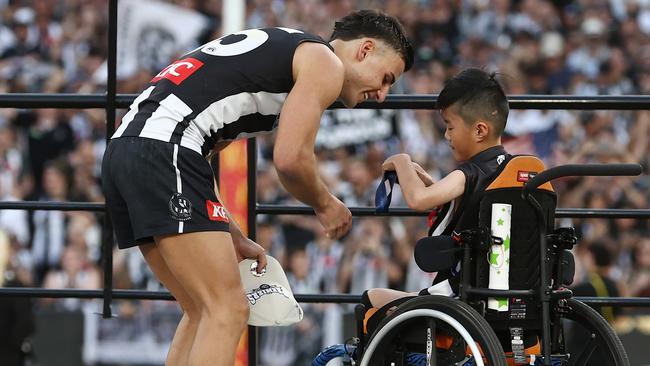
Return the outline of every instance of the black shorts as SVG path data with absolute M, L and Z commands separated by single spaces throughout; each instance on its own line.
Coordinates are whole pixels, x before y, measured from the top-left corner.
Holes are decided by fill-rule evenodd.
M 118 245 L 122 249 L 153 241 L 153 236 L 203 231 L 229 231 L 229 223 L 224 209 L 217 200 L 214 190 L 214 178 L 212 170 L 206 159 L 194 151 L 178 145 L 152 139 L 136 137 L 121 137 L 110 141 L 104 155 L 102 166 L 102 183 L 106 200 L 107 210 L 113 223 Z

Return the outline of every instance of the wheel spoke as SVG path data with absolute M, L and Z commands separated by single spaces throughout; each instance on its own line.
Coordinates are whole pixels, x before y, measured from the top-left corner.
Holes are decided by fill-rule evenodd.
M 587 361 L 589 361 L 594 352 L 596 348 L 597 343 L 595 339 L 596 335 L 592 333 L 590 339 L 582 351 L 577 358 L 575 363 L 571 363 L 576 366 L 583 365 L 587 365 Z

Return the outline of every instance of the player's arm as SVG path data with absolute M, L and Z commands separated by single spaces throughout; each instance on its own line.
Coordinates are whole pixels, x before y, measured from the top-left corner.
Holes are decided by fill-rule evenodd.
M 398 154 L 387 159 L 383 166 L 385 170 L 395 170 L 398 176 L 400 187 L 407 204 L 410 208 L 420 211 L 424 211 L 451 201 L 459 197 L 463 194 L 465 185 L 465 176 L 460 170 L 455 170 L 434 184 L 427 186 L 418 175 L 416 168 L 413 165 L 410 158 L 407 154 Z
M 216 179 L 214 181 L 214 191 L 218 201 L 223 207 L 226 215 L 229 221 L 229 230 L 236 252 L 238 262 L 239 262 L 246 258 L 257 259 L 258 263 L 257 272 L 260 273 L 266 266 L 267 262 L 264 248 L 250 239 L 244 234 L 234 218 L 230 213 L 220 195 Z M 217 143 L 211 152 L 208 156 L 208 161 L 212 163 L 213 154 L 217 154 L 228 146 L 233 141 L 222 141 Z
M 294 56 L 293 67 L 294 85 L 285 102 L 281 111 L 279 125 L 273 153 L 273 159 L 281 182 L 288 192 L 304 203 L 313 207 L 329 236 L 338 238 L 348 231 L 351 221 L 351 216 L 340 201 L 330 193 L 318 174 L 314 147 L 322 113 L 338 98 L 342 87 L 344 74 L 343 65 L 336 55 L 323 44 L 307 42 L 298 47 Z
M 280 178 L 286 189 L 297 199 L 317 209 L 326 206 L 330 198 L 330 193 L 317 174 L 314 148 L 316 136 L 323 111 L 335 101 L 340 92 L 343 80 L 343 71 L 341 62 L 326 46 L 316 43 L 304 43 L 296 51 L 294 58 L 294 75 L 295 83 L 285 102 L 281 111 L 279 125 L 273 155 L 273 159 Z
M 250 239 L 244 234 L 234 218 L 226 207 L 224 202 L 220 196 L 216 180 L 214 182 L 214 190 L 218 201 L 224 208 L 225 213 L 229 221 L 229 231 L 231 235 L 236 252 L 238 262 L 239 262 L 246 258 L 256 259 L 258 262 L 257 272 L 260 273 L 266 266 L 267 262 L 264 248 Z

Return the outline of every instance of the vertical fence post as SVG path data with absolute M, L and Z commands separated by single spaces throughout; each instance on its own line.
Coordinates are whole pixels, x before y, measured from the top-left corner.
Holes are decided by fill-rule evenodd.
M 106 133 L 107 145 L 111 137 L 115 130 L 116 106 L 116 74 L 117 62 L 116 58 L 117 48 L 117 4 L 118 0 L 109 0 L 108 25 L 108 44 L 107 67 L 106 119 Z M 111 307 L 112 299 L 113 259 L 112 255 L 113 243 L 113 230 L 109 215 L 105 208 L 104 213 L 104 229 L 102 253 L 103 263 L 103 318 L 109 318 L 112 316 Z
M 248 237 L 252 240 L 256 240 L 256 225 L 257 205 L 256 184 L 257 162 L 257 151 L 256 138 L 250 138 L 247 143 L 247 170 L 248 174 L 247 181 L 248 186 L 247 199 L 248 208 L 247 212 L 248 224 Z M 258 362 L 257 354 L 258 348 L 258 327 L 250 326 L 248 328 L 248 366 L 257 366 Z

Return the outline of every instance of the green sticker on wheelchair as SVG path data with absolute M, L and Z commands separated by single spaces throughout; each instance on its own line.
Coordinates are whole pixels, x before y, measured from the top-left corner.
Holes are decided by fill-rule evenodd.
M 511 204 L 499 203 L 492 203 L 491 217 L 490 222 L 491 234 L 495 237 L 504 239 L 501 244 L 492 245 L 488 253 L 487 260 L 490 266 L 489 271 L 489 288 L 494 289 L 507 290 L 508 288 L 511 237 L 510 239 L 512 208 Z M 508 302 L 506 298 L 488 298 L 488 308 L 499 311 L 508 311 Z

